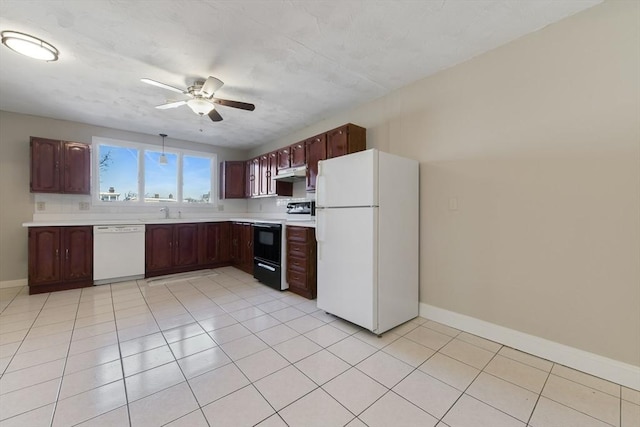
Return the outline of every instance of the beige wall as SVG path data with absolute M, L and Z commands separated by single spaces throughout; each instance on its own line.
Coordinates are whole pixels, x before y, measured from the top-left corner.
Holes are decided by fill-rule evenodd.
M 607 2 L 365 105 L 323 121 L 286 138 L 251 151 L 252 155 L 291 143 L 350 121 L 367 128 L 368 146 L 421 160 L 421 301 L 429 304 L 628 363 L 640 367 L 640 24 L 640 8 L 638 2 Z M 458 210 L 449 210 L 450 199 L 457 200 Z
M 90 143 L 93 136 L 98 136 L 158 145 L 159 136 L 142 134 L 72 122 L 0 111 L 0 282 L 27 279 L 27 230 L 20 225 L 24 222 L 31 221 L 34 213 L 34 195 L 29 192 L 29 136 L 35 136 Z M 218 160 L 235 160 L 247 158 L 246 152 L 167 138 L 167 145 L 187 149 L 208 152 L 215 152 L 218 156 Z M 233 206 L 239 211 L 246 211 L 246 202 L 225 201 L 226 206 Z M 56 198 L 71 203 L 77 198 L 86 198 L 86 196 L 65 196 Z

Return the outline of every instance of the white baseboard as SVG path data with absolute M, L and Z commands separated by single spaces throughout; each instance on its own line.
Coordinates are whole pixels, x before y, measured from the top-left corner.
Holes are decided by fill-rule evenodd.
M 26 277 L 25 279 L 21 279 L 4 281 L 0 281 L 0 289 L 16 287 L 27 286 L 28 283 Z
M 535 336 L 458 313 L 420 302 L 420 316 L 482 337 L 534 355 L 625 386 L 640 391 L 640 367 L 622 362 Z

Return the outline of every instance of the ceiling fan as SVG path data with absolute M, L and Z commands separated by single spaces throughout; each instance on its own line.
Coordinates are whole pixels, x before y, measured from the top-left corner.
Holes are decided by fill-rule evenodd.
M 230 107 L 251 111 L 256 108 L 253 104 L 236 101 L 222 99 L 214 97 L 214 93 L 223 86 L 224 82 L 214 77 L 210 76 L 205 80 L 197 80 L 185 90 L 181 89 L 147 78 L 140 79 L 142 82 L 169 90 L 189 96 L 190 99 L 179 101 L 168 101 L 164 104 L 156 106 L 157 109 L 168 109 L 186 105 L 190 107 L 192 111 L 201 116 L 206 115 L 213 121 L 219 121 L 224 120 L 215 108 L 215 104 Z

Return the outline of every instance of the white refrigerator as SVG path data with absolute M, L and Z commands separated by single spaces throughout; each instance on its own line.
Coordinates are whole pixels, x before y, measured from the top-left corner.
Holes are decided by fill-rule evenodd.
M 317 303 L 318 308 L 379 334 L 389 330 L 417 316 L 419 312 L 419 265 L 419 165 L 417 161 L 372 149 L 319 162 L 316 187 Z

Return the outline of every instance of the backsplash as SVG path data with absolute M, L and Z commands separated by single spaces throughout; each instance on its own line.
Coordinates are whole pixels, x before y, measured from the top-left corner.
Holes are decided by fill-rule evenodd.
M 80 217 L 87 219 L 141 219 L 164 218 L 164 213 L 159 210 L 165 206 L 169 208 L 170 218 L 176 218 L 224 217 L 247 212 L 247 200 L 219 200 L 217 206 L 189 205 L 173 205 L 169 203 L 148 204 L 141 206 L 111 205 L 93 201 L 91 195 L 53 194 L 34 194 L 34 208 L 33 221 L 63 220 L 72 218 L 76 219 Z

